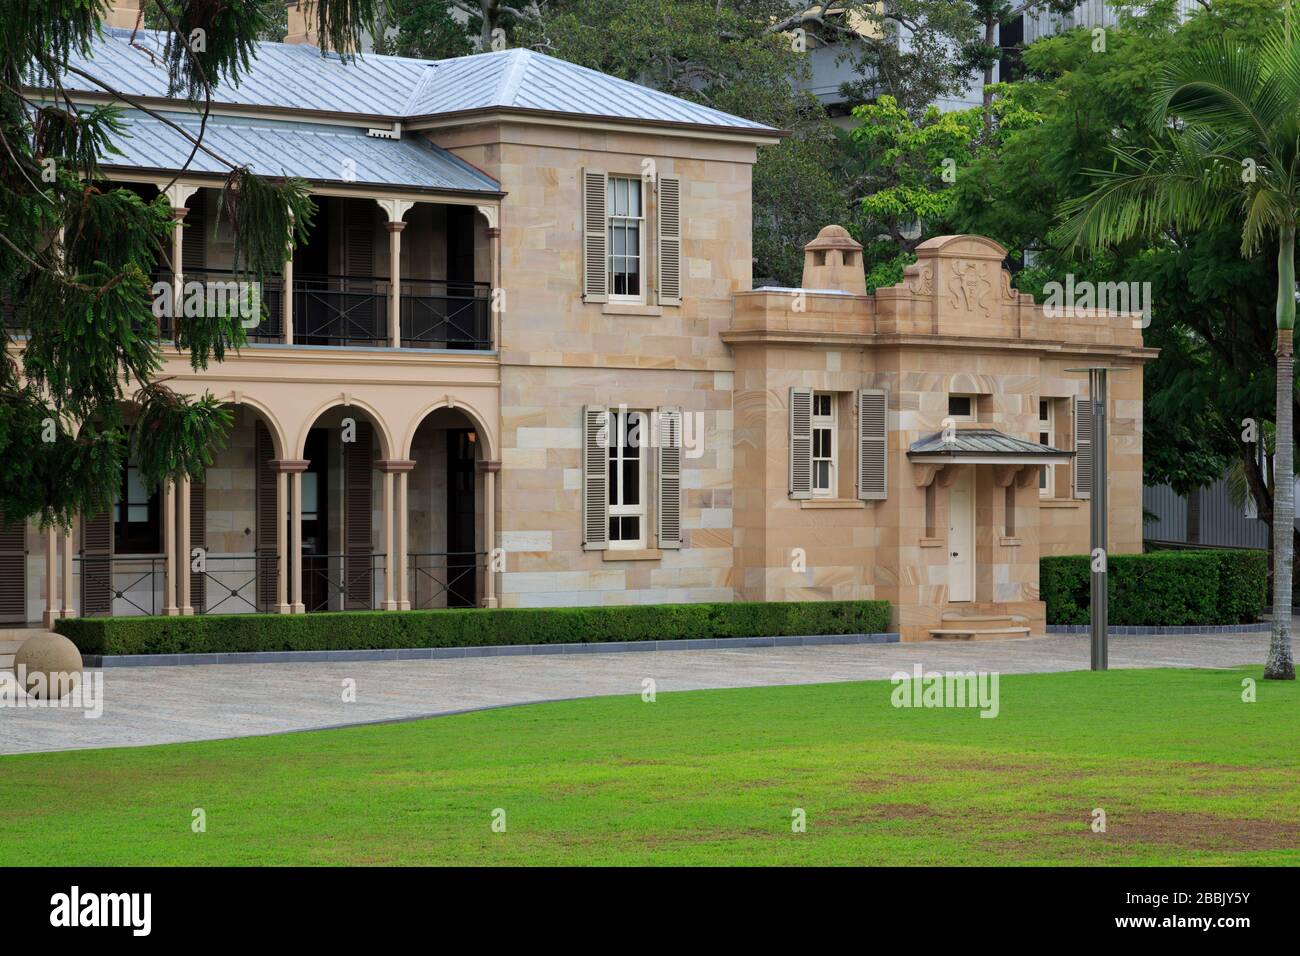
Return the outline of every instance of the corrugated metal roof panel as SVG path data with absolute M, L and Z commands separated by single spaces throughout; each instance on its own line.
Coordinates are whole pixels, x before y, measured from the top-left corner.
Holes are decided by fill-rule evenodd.
M 519 49 L 438 61 L 369 54 L 348 61 L 306 45 L 263 42 L 257 45 L 256 57 L 238 85 L 224 84 L 214 91 L 214 102 L 236 106 L 269 107 L 390 117 L 424 116 L 496 107 L 767 132 L 775 132 L 769 127 L 530 50 Z M 167 35 L 158 32 L 109 29 L 94 44 L 90 56 L 71 55 L 70 65 L 98 76 L 125 94 L 140 97 L 167 97 L 167 70 L 163 54 Z M 62 78 L 69 90 L 102 93 L 102 88 L 73 73 Z
M 499 184 L 492 178 L 416 135 L 395 141 L 367 136 L 363 130 L 342 126 L 240 118 L 210 115 L 203 143 L 218 154 L 265 176 L 296 176 L 316 182 L 341 182 L 448 191 L 500 192 Z M 126 134 L 113 140 L 124 155 L 105 155 L 100 158 L 104 166 L 175 170 L 182 168 L 193 146 L 184 136 L 161 121 L 136 109 L 124 111 Z M 226 174 L 228 167 L 200 150 L 188 168 L 196 172 Z M 160 114 L 196 136 L 200 118 L 190 113 Z

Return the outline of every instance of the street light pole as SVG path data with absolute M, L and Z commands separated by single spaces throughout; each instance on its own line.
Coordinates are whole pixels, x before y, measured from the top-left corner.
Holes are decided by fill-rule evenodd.
M 1093 366 L 1065 370 L 1072 372 L 1087 372 L 1089 379 L 1089 402 L 1091 434 L 1090 549 L 1090 665 L 1092 670 L 1108 670 L 1108 490 L 1108 372 L 1128 370 L 1122 367 Z
M 1092 464 L 1090 512 L 1091 527 L 1090 544 L 1091 566 L 1090 594 L 1091 598 L 1090 623 L 1090 665 L 1093 670 L 1108 670 L 1108 551 L 1107 398 L 1107 368 L 1089 369 L 1089 394 L 1092 417 Z

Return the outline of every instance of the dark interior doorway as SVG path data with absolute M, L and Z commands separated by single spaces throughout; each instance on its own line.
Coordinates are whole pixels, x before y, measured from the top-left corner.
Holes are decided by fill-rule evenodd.
M 477 583 L 475 528 L 476 524 L 475 480 L 475 462 L 477 446 L 477 435 L 473 429 L 449 429 L 447 433 L 447 575 L 447 603 L 449 607 L 472 607 L 476 605 Z
M 304 607 L 309 612 L 329 609 L 330 588 L 328 506 L 328 466 L 329 432 L 322 428 L 313 428 L 309 433 L 304 454 L 310 464 L 302 476 L 302 590 Z

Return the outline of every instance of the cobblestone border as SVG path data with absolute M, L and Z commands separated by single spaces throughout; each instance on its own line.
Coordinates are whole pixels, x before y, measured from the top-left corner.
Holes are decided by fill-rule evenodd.
M 1146 636 L 1163 636 L 1250 633 L 1267 632 L 1271 630 L 1271 623 L 1266 621 L 1253 623 L 1229 625 L 1169 626 L 1110 626 L 1107 632 L 1111 635 Z M 1089 625 L 1049 625 L 1045 626 L 1047 634 L 1090 634 Z
M 512 645 L 434 648 L 252 652 L 177 654 L 105 655 L 83 655 L 83 666 L 109 668 L 155 666 L 185 666 L 219 664 L 337 662 L 429 660 L 503 656 L 521 656 L 666 651 L 710 650 L 764 647 L 784 647 L 897 643 L 900 639 L 900 633 L 757 637 L 531 645 Z

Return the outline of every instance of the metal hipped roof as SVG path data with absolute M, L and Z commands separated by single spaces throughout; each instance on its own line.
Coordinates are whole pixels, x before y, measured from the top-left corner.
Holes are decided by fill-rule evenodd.
M 994 429 L 959 429 L 949 433 L 952 441 L 944 441 L 944 432 L 937 432 L 923 437 L 909 446 L 908 457 L 912 462 L 926 464 L 954 463 L 1027 464 L 1064 464 L 1069 462 L 1074 453 L 1010 436 Z
M 740 131 L 775 133 L 772 128 L 653 89 L 527 49 L 522 48 L 433 62 L 419 88 L 405 106 L 407 116 L 450 114 L 473 110 L 508 109 L 727 128 Z
M 436 61 L 365 53 L 348 60 L 306 44 L 258 42 L 249 68 L 237 83 L 220 83 L 213 91 L 213 103 L 229 106 L 380 117 L 389 120 L 498 109 L 708 127 L 744 133 L 780 134 L 770 127 L 524 48 Z M 130 97 L 169 98 L 164 32 L 108 28 L 92 44 L 88 56 L 76 50 L 69 55 L 69 65 L 99 78 Z M 77 73 L 65 72 L 60 80 L 68 91 L 103 95 L 106 90 Z M 49 87 L 48 82 L 34 75 L 27 81 L 39 88 Z
M 211 115 L 202 142 L 219 155 L 258 174 L 273 177 L 300 177 L 309 181 L 420 190 L 500 194 L 500 183 L 452 154 L 433 145 L 417 133 L 395 140 L 368 136 L 362 128 Z M 183 168 L 193 146 L 185 136 L 153 116 L 138 110 L 123 111 L 125 133 L 112 141 L 123 155 L 108 153 L 99 157 L 104 167 L 175 171 Z M 187 169 L 192 172 L 224 174 L 230 171 L 223 163 L 199 149 Z M 201 118 L 193 113 L 162 113 L 158 114 L 197 137 Z

